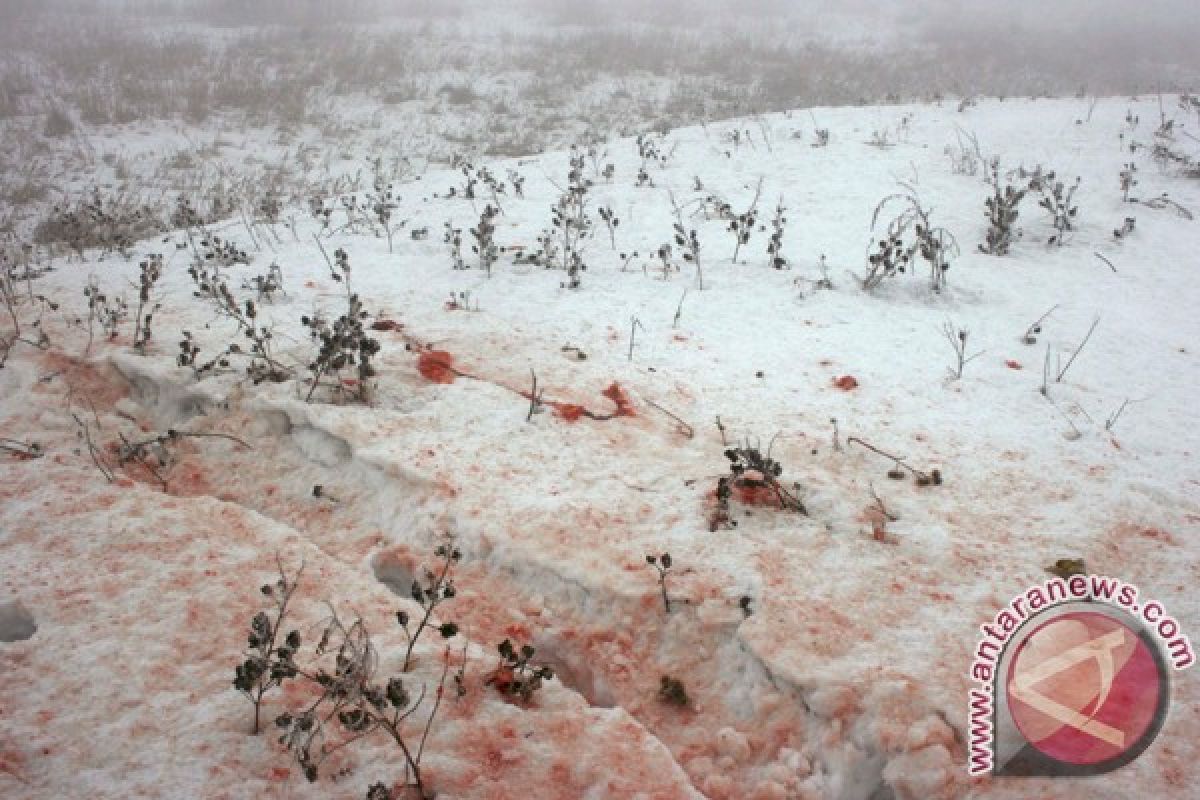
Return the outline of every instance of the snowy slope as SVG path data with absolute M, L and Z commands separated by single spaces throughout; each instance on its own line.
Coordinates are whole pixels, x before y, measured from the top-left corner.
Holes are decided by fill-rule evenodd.
M 198 380 L 174 362 L 181 330 L 191 331 L 209 357 L 236 335 L 234 325 L 193 294 L 183 234 L 136 248 L 166 255 L 149 354 L 130 352 L 131 324 L 84 356 L 85 278 L 136 300 L 137 260 L 63 261 L 34 285 L 63 308 L 44 317 L 51 350 L 18 346 L 4 370 L 1 436 L 42 444 L 44 459 L 5 459 L 0 534 L 3 593 L 29 609 L 38 627 L 32 639 L 0 644 L 0 788 L 5 797 L 360 797 L 373 781 L 401 779 L 402 765 L 381 739 L 348 751 L 345 775 L 310 787 L 271 736 L 249 737 L 250 707 L 229 684 L 274 557 L 307 564 L 300 617 L 315 626 L 325 600 L 365 615 L 386 654 L 404 646 L 390 612 L 412 604 L 405 589 L 447 532 L 464 552 L 456 598 L 439 611 L 470 639 L 466 697 L 445 702 L 425 756 L 439 797 L 878 798 L 1082 796 L 1080 783 L 968 781 L 964 745 L 967 673 L 978 626 L 1061 557 L 1083 557 L 1091 571 L 1122 577 L 1162 601 L 1189 634 L 1200 631 L 1196 433 L 1197 222 L 1122 201 L 1116 174 L 1130 158 L 1117 134 L 1149 141 L 1151 130 L 1127 131 L 1126 111 L 1154 119 L 1158 103 L 1101 98 L 1089 120 L 1086 100 L 986 101 L 964 112 L 933 106 L 819 110 L 767 117 L 771 146 L 754 120 L 670 132 L 667 166 L 649 165 L 654 188 L 633 186 L 640 162 L 632 140 L 606 144 L 616 175 L 590 192 L 620 218 L 614 250 L 598 217 L 580 290 L 562 289 L 563 273 L 501 259 L 493 274 L 453 270 L 440 232 L 446 219 L 469 233 L 487 200 L 447 196 L 463 176 L 447 168 L 395 189 L 406 226 L 395 242 L 344 232 L 321 238 L 326 251 L 345 247 L 371 319 L 388 319 L 369 407 L 305 401 L 302 381 L 254 386 L 236 372 Z M 1007 169 L 1040 165 L 1080 179 L 1078 229 L 1064 247 L 1048 247 L 1046 215 L 1030 200 L 1022 209 L 1023 237 L 1006 258 L 978 254 L 987 184 L 950 168 L 959 125 Z M 343 298 L 312 238 L 319 225 L 305 218 L 295 230 L 259 231 L 260 253 L 239 221 L 217 227 L 252 253 L 254 264 L 227 268 L 231 288 L 279 263 L 286 295 L 260 305 L 283 359 L 304 374 L 313 353 L 300 316 L 338 310 Z M 905 181 L 963 245 L 942 294 L 929 294 L 924 274 L 901 276 L 870 294 L 858 288 L 875 205 Z M 1159 742 L 1132 766 L 1085 785 L 1091 797 L 1187 797 L 1197 776 L 1198 691 L 1184 673 Z M 718 416 L 730 441 L 761 441 L 801 487 L 808 517 L 733 500 L 734 530 L 708 530 L 716 479 L 727 471 Z M 500 178 L 512 167 L 525 176 L 524 199 L 503 196 L 497 242 L 533 248 L 566 176 L 568 153 L 486 165 Z M 181 441 L 162 487 L 134 465 L 109 484 L 92 463 L 72 411 L 100 444 L 172 428 L 237 435 L 254 449 L 213 437 Z M 560 674 L 527 709 L 508 703 L 484 682 L 504 637 L 530 643 Z M 758 222 L 767 225 L 780 195 L 786 208 L 785 271 L 767 267 L 767 232 L 756 232 L 734 265 L 728 223 L 693 213 L 713 193 L 743 211 L 763 179 Z M 690 264 L 665 276 L 652 252 L 672 238 L 672 194 L 700 236 L 704 289 Z M 1200 188 L 1138 156 L 1140 198 L 1161 194 L 1200 210 Z M 852 435 L 945 477 L 940 487 L 888 480 L 889 461 L 845 440 Z M 970 351 L 984 351 L 953 381 L 943 323 L 969 330 Z M 1098 316 L 1097 330 L 1062 381 L 1040 394 L 1044 358 L 1064 364 Z M 415 352 L 427 346 L 452 354 L 459 376 L 432 382 Z M 611 420 L 569 419 L 569 403 L 608 415 L 615 381 L 633 409 Z M 677 710 L 656 697 L 662 674 L 684 681 L 692 706 Z M 441 645 L 430 638 L 418 649 L 417 679 L 436 683 Z M 672 554 L 667 614 L 647 554 Z M 531 368 L 550 406 L 526 422 Z M 1028 326 L 1054 305 L 1033 347 L 1020 341 Z M 880 538 L 874 492 L 896 518 Z M 447 308 L 451 292 L 470 292 L 471 312 Z M 1136 215 L 1136 232 L 1118 243 L 1111 232 Z M 814 122 L 832 132 L 829 147 L 814 148 Z M 822 254 L 834 289 L 815 289 Z M 286 708 L 287 694 L 268 697 L 269 717 Z M 1126 399 L 1133 401 L 1108 432 L 1104 422 Z M 866 144 L 887 129 L 890 147 Z

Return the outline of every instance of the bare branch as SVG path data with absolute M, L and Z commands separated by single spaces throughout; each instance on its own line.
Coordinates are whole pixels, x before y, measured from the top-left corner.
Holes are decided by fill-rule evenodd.
M 1061 383 L 1065 375 L 1072 365 L 1079 354 L 1088 342 L 1098 325 L 1101 318 L 1097 317 L 1092 324 L 1087 334 L 1072 354 L 1065 366 L 1058 371 L 1055 383 Z

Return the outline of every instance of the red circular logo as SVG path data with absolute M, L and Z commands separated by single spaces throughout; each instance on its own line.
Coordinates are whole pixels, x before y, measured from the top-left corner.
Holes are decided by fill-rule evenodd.
M 1155 733 L 1153 726 L 1159 715 L 1165 680 L 1159 661 L 1139 633 L 1116 618 L 1096 611 L 1067 612 L 1040 625 L 1020 643 L 1010 662 L 1005 688 L 1012 720 L 1028 743 L 1049 758 L 1072 765 L 1093 765 L 1119 758 L 1146 743 Z

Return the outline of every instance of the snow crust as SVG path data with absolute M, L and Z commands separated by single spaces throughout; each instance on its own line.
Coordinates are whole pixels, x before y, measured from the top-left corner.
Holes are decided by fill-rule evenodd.
M 249 736 L 250 708 L 230 682 L 274 557 L 306 566 L 297 618 L 315 627 L 329 603 L 364 615 L 388 659 L 404 651 L 391 613 L 413 605 L 403 590 L 448 533 L 464 553 L 456 598 L 440 612 L 469 639 L 466 697 L 445 702 L 427 750 L 428 778 L 444 798 L 715 798 L 1190 797 L 1197 778 L 1200 702 L 1190 673 L 1174 683 L 1172 711 L 1156 745 L 1126 769 L 1088 783 L 966 779 L 964 739 L 969 663 L 981 624 L 1061 557 L 1083 557 L 1091 571 L 1122 577 L 1162 602 L 1187 633 L 1200 636 L 1197 463 L 1197 222 L 1122 202 L 1116 175 L 1128 156 L 1117 141 L 1128 108 L 1150 120 L 1156 103 L 1102 98 L 1086 124 L 1086 100 L 985 101 L 965 114 L 934 106 L 843 109 L 767 116 L 771 149 L 747 119 L 669 133 L 670 164 L 649 169 L 656 188 L 633 188 L 639 160 L 630 139 L 607 144 L 618 177 L 591 190 L 621 218 L 614 251 L 600 222 L 579 291 L 561 289 L 562 272 L 513 265 L 506 254 L 493 274 L 452 270 L 439 234 L 444 220 L 472 228 L 485 201 L 446 197 L 461 176 L 448 168 L 396 189 L 408 228 L 429 226 L 427 241 L 336 234 L 324 244 L 350 252 L 353 285 L 373 314 L 402 326 L 376 334 L 383 344 L 370 407 L 304 402 L 299 383 L 254 386 L 235 373 L 198 381 L 174 363 L 178 333 L 188 329 L 211 354 L 235 332 L 192 294 L 185 249 L 148 241 L 137 252 L 163 251 L 167 260 L 149 355 L 130 353 L 128 333 L 83 355 L 81 288 L 89 274 L 114 293 L 130 293 L 137 261 L 62 262 L 37 285 L 65 308 L 46 322 L 52 350 L 18 349 L 0 375 L 0 436 L 40 442 L 45 458 L 0 462 L 0 598 L 20 603 L 37 622 L 32 638 L 0 643 L 0 794 L 6 797 L 361 797 L 371 782 L 399 780 L 402 761 L 380 740 L 348 750 L 338 778 L 309 786 L 270 734 Z M 1022 239 L 1004 259 L 973 252 L 984 231 L 982 177 L 954 173 L 945 152 L 961 124 L 1007 169 L 1040 164 L 1081 180 L 1079 229 L 1064 248 L 1045 246 L 1050 229 L 1032 202 L 1021 211 Z M 923 275 L 903 276 L 870 295 L 856 288 L 875 203 L 905 180 L 963 244 L 944 293 L 929 295 Z M 275 260 L 284 270 L 286 295 L 261 307 L 285 356 L 302 367 L 311 356 L 300 315 L 338 309 L 341 296 L 311 238 L 317 225 L 307 220 L 229 273 L 231 289 Z M 767 267 L 766 233 L 756 232 L 735 265 L 725 222 L 688 217 L 702 239 L 703 292 L 691 267 L 663 277 L 651 254 L 672 235 L 668 189 L 683 203 L 717 192 L 741 211 L 762 177 L 761 222 L 781 195 L 787 208 L 786 271 Z M 733 502 L 737 529 L 709 532 L 712 489 L 726 467 L 717 416 L 731 441 L 771 442 L 787 481 L 800 482 L 809 517 Z M 169 428 L 230 434 L 247 442 L 191 438 L 175 445 L 167 492 L 134 468 L 107 484 L 80 441 L 72 409 L 102 442 Z M 566 174 L 566 152 L 488 165 L 498 177 L 515 167 L 526 177 L 525 199 L 503 198 L 499 244 L 533 246 Z M 510 704 L 484 683 L 502 638 L 529 642 L 559 673 L 528 708 Z M 530 369 L 551 401 L 610 413 L 613 382 L 629 397 L 634 415 L 570 422 L 549 409 L 526 423 Z M 1200 188 L 1143 162 L 1138 192 L 1200 210 Z M 890 462 L 844 440 L 854 435 L 945 476 L 937 488 L 887 479 Z M 954 382 L 942 323 L 965 327 L 982 355 Z M 1098 315 L 1097 332 L 1062 382 L 1039 394 L 1045 350 L 1064 363 Z M 421 376 L 416 348 L 444 349 L 467 376 L 442 384 Z M 429 638 L 419 648 L 415 679 L 436 682 L 443 645 Z M 662 674 L 682 679 L 693 704 L 675 709 L 656 697 Z M 672 554 L 669 615 L 646 555 Z M 873 491 L 897 518 L 878 540 Z M 1029 324 L 1057 304 L 1032 347 L 1019 341 Z M 447 310 L 447 297 L 466 290 L 479 312 Z M 829 147 L 812 148 L 812 118 L 832 132 Z M 1116 243 L 1110 231 L 1136 214 L 1136 233 Z M 757 144 L 734 147 L 724 133 L 752 129 Z M 891 129 L 894 147 L 867 146 L 873 130 Z M 822 253 L 835 289 L 815 290 Z M 1126 398 L 1134 401 L 1110 432 L 1103 422 Z M 245 229 L 231 222 L 220 232 L 251 248 Z M 268 717 L 285 709 L 288 693 L 268 696 Z M 631 317 L 641 323 L 629 358 Z

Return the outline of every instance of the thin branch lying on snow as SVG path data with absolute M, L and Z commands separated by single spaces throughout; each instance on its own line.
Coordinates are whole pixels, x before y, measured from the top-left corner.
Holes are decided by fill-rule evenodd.
M 904 458 L 893 455 L 857 437 L 847 437 L 847 444 L 854 443 L 890 460 L 894 463 L 894 468 L 889 473 L 889 477 L 895 477 L 898 473 L 902 478 L 902 473 L 897 472 L 901 468 L 910 472 L 920 486 L 933 485 L 939 485 L 943 482 L 939 469 L 933 469 L 930 473 L 926 473 L 907 464 Z
M 131 463 L 137 463 L 152 475 L 165 492 L 168 488 L 167 476 L 161 471 L 170 465 L 171 459 L 166 446 L 183 438 L 216 438 L 231 441 L 246 449 L 253 449 L 247 442 L 233 435 L 215 432 L 184 431 L 169 429 L 166 433 L 140 440 L 131 440 L 118 431 L 119 443 L 115 446 L 117 466 L 122 467 Z M 102 449 L 96 443 L 92 433 L 92 426 L 81 418 L 71 406 L 73 392 L 68 391 L 68 410 L 77 427 L 77 436 L 83 441 L 93 463 L 109 483 L 116 482 L 116 472 L 114 466 L 109 463 Z M 89 398 L 85 397 L 98 431 L 102 429 L 97 410 Z
M 675 414 L 659 405 L 653 401 L 646 399 L 645 402 L 652 407 L 672 418 L 677 424 L 679 432 L 687 438 L 690 439 L 694 438 L 694 428 Z
M 139 442 L 130 442 L 123 433 L 117 432 L 121 442 L 118 451 L 118 465 L 123 467 L 134 461 L 151 474 L 160 485 L 164 493 L 169 489 L 167 480 L 160 470 L 169 464 L 170 459 L 165 447 L 165 441 L 157 439 L 152 439 Z M 151 462 L 152 457 L 157 464 Z
M 238 437 L 222 433 L 181 431 L 170 428 L 166 433 L 147 439 L 132 441 L 119 432 L 120 443 L 118 450 L 118 465 L 122 466 L 136 462 L 150 473 L 161 484 L 163 491 L 169 490 L 167 477 L 161 470 L 170 466 L 171 458 L 166 446 L 183 438 L 217 438 L 231 441 L 247 449 L 253 449 L 248 443 Z
M 24 459 L 32 459 L 44 457 L 45 453 L 41 445 L 35 442 L 25 442 L 5 437 L 0 437 L 0 449 Z
M 1101 318 L 1097 317 L 1092 324 L 1083 340 L 1073 352 L 1066 365 L 1057 371 L 1055 383 L 1061 383 L 1065 375 L 1072 365 L 1079 354 L 1088 342 L 1098 325 Z
M 105 478 L 107 482 L 111 483 L 115 481 L 115 476 L 112 470 L 107 464 L 92 438 L 89 426 L 72 410 L 71 415 L 79 429 L 78 434 L 84 441 L 93 463 Z
M 869 483 L 869 490 L 873 500 L 877 509 L 887 521 L 894 522 L 898 520 L 898 517 L 890 512 L 876 491 L 873 485 Z
M 1114 264 L 1107 258 L 1103 255 L 1098 252 L 1094 252 L 1095 256 L 1106 264 L 1115 273 L 1117 273 L 1117 270 Z
M 1107 419 L 1104 426 L 1106 431 L 1111 432 L 1118 421 L 1128 406 L 1142 402 L 1149 398 L 1133 399 L 1127 398 L 1122 403 Z
M 169 439 L 186 437 L 193 438 L 217 438 L 231 441 L 247 449 L 253 450 L 254 448 L 245 441 L 233 435 L 215 432 L 180 431 L 173 429 L 168 429 L 167 433 L 163 435 Z
M 83 440 L 94 464 L 109 483 L 115 482 L 115 473 L 104 457 L 102 452 L 96 445 L 93 439 L 90 425 L 82 419 L 75 411 L 73 406 L 74 398 L 74 389 L 68 384 L 66 403 L 66 410 L 75 422 L 77 426 L 77 437 Z M 89 396 L 84 395 L 84 400 L 91 412 L 97 431 L 104 430 L 97 411 Z
M 1188 209 L 1176 202 L 1168 198 L 1165 193 L 1158 197 L 1148 200 L 1138 201 L 1143 205 L 1156 210 L 1170 207 L 1175 210 L 1178 215 L 1187 220 L 1194 220 L 1194 214 Z

